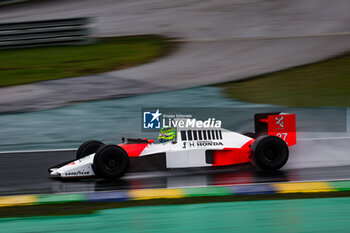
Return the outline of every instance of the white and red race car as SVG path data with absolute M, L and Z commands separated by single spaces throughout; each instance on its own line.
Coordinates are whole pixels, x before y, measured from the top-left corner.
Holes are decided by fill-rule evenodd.
M 93 140 L 83 143 L 78 149 L 75 160 L 58 165 L 49 168 L 49 173 L 54 176 L 59 176 L 63 178 L 84 177 L 95 176 L 108 179 L 118 179 L 128 171 L 130 158 L 136 158 L 158 154 L 164 155 L 167 168 L 183 168 L 200 167 L 223 166 L 246 163 L 250 162 L 258 168 L 264 170 L 278 170 L 286 164 L 289 156 L 288 146 L 296 145 L 295 114 L 281 113 L 262 113 L 260 114 L 255 114 L 255 133 L 238 133 L 220 128 L 205 129 L 201 128 L 192 129 L 178 128 L 176 139 L 165 143 L 154 143 L 154 140 L 138 139 L 129 139 L 118 145 L 104 145 L 102 142 Z

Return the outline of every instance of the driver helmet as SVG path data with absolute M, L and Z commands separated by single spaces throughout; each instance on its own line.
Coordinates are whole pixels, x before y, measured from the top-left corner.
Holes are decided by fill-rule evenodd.
M 162 143 L 170 141 L 175 141 L 176 139 L 176 134 L 177 136 L 176 130 L 175 128 L 169 127 L 164 127 L 160 129 L 159 135 L 158 139 L 160 143 Z

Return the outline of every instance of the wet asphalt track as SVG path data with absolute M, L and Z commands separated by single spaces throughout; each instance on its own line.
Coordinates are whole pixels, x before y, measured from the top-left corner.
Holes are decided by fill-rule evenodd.
M 350 179 L 350 166 L 322 167 L 292 169 L 288 168 L 274 173 L 257 171 L 248 164 L 244 165 L 216 168 L 184 169 L 178 169 L 168 170 L 160 168 L 162 161 L 143 161 L 141 165 L 131 161 L 133 172 L 128 173 L 124 178 L 117 181 L 108 181 L 94 178 L 77 180 L 63 180 L 50 178 L 47 168 L 60 162 L 74 158 L 75 151 L 50 151 L 48 152 L 35 152 L 25 153 L 21 152 L 11 153 L 2 153 L 0 157 L 0 195 L 40 193 L 77 192 L 136 189 L 151 188 L 170 188 L 181 187 L 204 186 L 243 184 L 273 182 L 303 181 L 322 180 L 335 180 Z
M 167 59 L 140 67 L 109 73 L 105 78 L 109 80 L 109 75 L 115 77 L 116 85 L 131 86 L 141 80 L 146 89 L 153 87 L 157 90 L 167 90 L 171 87 L 183 88 L 197 85 L 199 80 L 201 84 L 211 84 L 214 76 L 215 82 L 231 80 L 311 62 L 339 54 L 349 48 L 348 35 L 318 36 L 324 34 L 330 35 L 348 31 L 348 5 L 346 0 L 340 1 L 330 7 L 328 1 L 317 1 L 313 0 L 294 2 L 248 1 L 246 5 L 238 1 L 194 1 L 184 6 L 171 0 L 163 3 L 155 1 L 124 2 L 118 5 L 106 0 L 103 5 L 93 0 L 85 1 L 66 1 L 42 1 L 30 8 L 26 6 L 6 8 L 1 13 L 1 19 L 12 20 L 42 19 L 58 17 L 85 16 L 97 16 L 98 36 L 124 35 L 150 33 L 166 35 L 172 37 L 182 37 L 187 41 L 180 51 Z M 130 173 L 123 179 L 115 182 L 93 179 L 74 181 L 64 181 L 51 179 L 46 171 L 49 166 L 74 158 L 74 151 L 31 153 L 9 153 L 0 155 L 0 194 L 92 191 L 140 188 L 156 188 L 254 183 L 267 182 L 342 179 L 350 179 L 350 158 L 348 158 L 348 142 L 338 141 L 331 143 L 312 143 L 301 148 L 286 166 L 286 170 L 276 173 L 267 173 L 257 172 L 249 166 L 230 167 L 224 168 L 187 169 L 141 173 Z M 18 101 L 24 101 L 23 106 L 28 107 L 28 93 L 41 101 L 48 98 L 41 98 L 48 93 L 62 93 L 45 85 L 39 86 L 25 86 L 18 98 L 18 88 L 14 92 Z M 17 102 L 6 103 L 12 96 L 3 89 L 2 106 L 1 110 L 5 112 L 5 107 L 18 106 Z M 151 163 L 144 167 L 157 171 L 157 164 Z M 235 38 L 258 38 L 250 41 L 240 40 L 231 40 Z M 112 92 L 114 96 L 124 96 L 124 92 L 116 93 Z M 177 86 L 179 80 L 172 77 L 179 77 L 183 86 Z M 139 94 L 140 90 L 135 89 L 130 94 Z M 168 85 L 159 87 L 159 80 Z M 298 35 L 315 35 L 311 37 L 298 37 Z M 92 82 L 92 88 L 96 90 L 96 83 Z M 76 83 L 81 84 L 80 79 L 75 79 Z M 268 41 L 265 37 L 275 37 Z M 71 95 L 78 94 L 72 91 Z M 56 81 L 60 83 L 67 80 Z M 99 87 L 104 90 L 104 86 Z
M 331 1 L 327 0 L 284 0 L 278 1 L 256 0 L 218 0 L 214 1 L 194 0 L 179 1 L 161 0 L 116 1 L 110 0 L 60 0 L 28 1 L 27 4 L 4 7 L 0 9 L 0 23 L 19 21 L 40 20 L 75 17 L 94 17 L 93 36 L 100 37 L 147 34 L 157 34 L 180 39 L 181 43 L 172 54 L 150 63 L 135 67 L 93 75 L 48 81 L 3 88 L 0 91 L 0 112 L 20 112 L 53 108 L 83 101 L 121 97 L 201 86 L 224 82 L 235 81 L 275 71 L 319 61 L 347 52 L 350 48 L 350 34 L 349 30 L 350 14 L 350 5 L 348 0 Z

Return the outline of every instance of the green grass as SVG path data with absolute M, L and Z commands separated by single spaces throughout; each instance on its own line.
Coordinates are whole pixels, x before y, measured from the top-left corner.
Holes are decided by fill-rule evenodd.
M 102 39 L 93 44 L 76 46 L 64 46 L 35 48 L 4 50 L 0 50 L 0 87 L 31 83 L 41 81 L 86 75 L 121 69 L 145 63 L 164 55 L 172 49 L 174 45 L 165 38 L 154 36 L 134 36 L 130 37 L 126 37 Z
M 346 55 L 321 62 L 280 71 L 268 74 L 244 81 L 235 82 L 218 85 L 224 88 L 224 93 L 229 97 L 243 101 L 250 102 L 268 104 L 272 104 L 288 106 L 306 107 L 321 106 L 350 106 L 350 53 Z

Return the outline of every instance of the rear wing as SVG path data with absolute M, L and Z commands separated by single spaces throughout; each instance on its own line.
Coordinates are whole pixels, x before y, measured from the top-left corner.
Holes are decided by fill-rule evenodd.
M 257 136 L 264 135 L 270 135 L 279 137 L 286 142 L 288 146 L 296 145 L 296 125 L 295 114 L 275 112 L 276 113 L 263 113 L 255 114 L 254 118 L 255 124 L 255 133 Z

